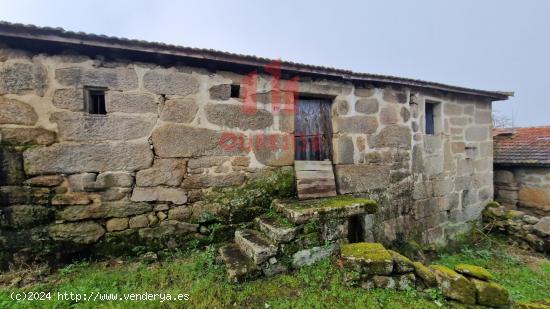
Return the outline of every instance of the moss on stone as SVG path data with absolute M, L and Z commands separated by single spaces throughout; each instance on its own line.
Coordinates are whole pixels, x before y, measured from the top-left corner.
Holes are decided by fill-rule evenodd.
M 477 303 L 481 305 L 493 307 L 499 307 L 507 305 L 510 303 L 510 299 L 508 291 L 503 287 L 496 283 L 492 282 L 488 282 L 475 279 L 470 280 L 474 285 L 476 289 L 477 293 Z
M 507 219 L 511 219 L 518 218 L 524 214 L 523 212 L 515 210 L 510 210 L 506 212 L 505 217 Z
M 230 208 L 233 211 L 245 211 L 249 208 L 258 208 L 267 210 L 275 198 L 290 198 L 295 197 L 296 193 L 294 171 L 290 169 L 282 169 L 275 171 L 265 172 L 263 176 L 251 181 L 247 182 L 240 187 L 236 187 L 216 189 L 212 190 L 205 198 L 206 201 L 219 203 Z
M 550 305 L 541 304 L 536 302 L 525 302 L 523 303 L 517 303 L 516 306 L 517 308 L 524 309 L 550 309 Z
M 482 267 L 473 265 L 465 264 L 459 264 L 454 267 L 456 272 L 472 277 L 474 277 L 483 280 L 491 280 L 493 276 L 487 270 Z
M 407 257 L 395 251 L 391 250 L 388 249 L 388 251 L 392 256 L 392 258 L 396 261 L 407 263 L 412 265 L 412 261 Z
M 291 209 L 297 210 L 308 209 L 337 208 L 350 206 L 355 204 L 359 204 L 371 207 L 373 212 L 375 211 L 377 206 L 376 202 L 370 199 L 366 198 L 357 198 L 350 195 L 338 195 L 338 196 L 327 198 L 309 200 L 289 202 L 286 203 L 286 206 Z
M 422 281 L 426 287 L 435 287 L 437 284 L 436 276 L 435 275 L 430 268 L 426 267 L 426 266 L 419 262 L 413 262 L 413 268 L 414 266 L 415 273 Z
M 388 275 L 392 273 L 393 269 L 393 262 L 391 254 L 379 243 L 355 243 L 351 244 L 342 245 L 341 254 L 346 266 L 353 269 L 358 269 L 363 273 L 369 275 Z
M 342 256 L 349 257 L 361 258 L 365 258 L 368 256 L 381 256 L 386 257 L 390 260 L 392 258 L 389 252 L 385 248 L 381 243 L 375 243 L 362 242 L 358 243 L 355 243 L 343 245 L 341 248 L 341 252 Z
M 460 276 L 461 275 L 451 269 L 446 266 L 442 265 L 434 265 L 436 264 L 430 266 L 430 267 L 432 270 L 440 272 L 446 275 L 447 277 L 452 278 L 459 278 Z
M 476 304 L 476 290 L 474 286 L 471 281 L 459 274 L 453 270 L 445 266 L 441 265 L 431 265 L 430 268 L 434 270 L 438 283 L 442 291 L 444 296 L 448 298 L 453 299 L 466 304 Z
M 412 264 L 413 262 L 408 258 L 401 254 L 397 252 L 392 250 L 388 250 L 388 251 L 392 257 L 392 259 L 394 263 L 394 270 L 399 273 L 404 273 L 411 272 L 414 268 Z
M 515 303 L 514 305 L 518 308 L 525 309 L 550 309 L 550 298 L 547 298 L 540 301 L 524 302 Z
M 486 208 L 493 208 L 500 207 L 500 204 L 498 202 L 494 201 L 491 201 L 487 203 Z

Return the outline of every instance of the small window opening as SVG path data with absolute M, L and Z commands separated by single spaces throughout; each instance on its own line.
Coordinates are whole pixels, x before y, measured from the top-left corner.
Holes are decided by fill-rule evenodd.
M 362 216 L 353 216 L 348 219 L 348 241 L 351 243 L 363 242 L 364 230 L 363 225 L 361 221 Z
M 87 105 L 89 114 L 100 115 L 105 115 L 106 113 L 105 100 L 105 90 L 103 89 L 87 89 Z
M 433 103 L 427 103 L 426 101 L 425 108 L 425 123 L 426 121 L 425 133 L 430 135 L 434 135 L 435 133 L 435 123 L 434 114 L 435 104 Z
M 240 96 L 240 85 L 231 85 L 231 90 L 230 97 L 235 98 L 239 98 Z
M 442 108 L 440 102 L 426 101 L 425 104 L 425 134 L 430 135 L 434 135 L 439 134 L 443 132 L 442 121 Z

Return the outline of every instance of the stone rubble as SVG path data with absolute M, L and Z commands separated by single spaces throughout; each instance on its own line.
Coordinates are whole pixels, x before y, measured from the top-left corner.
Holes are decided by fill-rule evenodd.
M 446 298 L 470 305 L 480 305 L 498 308 L 510 306 L 511 300 L 508 291 L 497 283 L 491 281 L 492 277 L 488 271 L 478 266 L 462 264 L 452 269 L 442 265 L 433 265 L 427 267 L 418 262 L 413 262 L 395 251 L 389 250 L 379 243 L 362 243 L 342 244 L 337 265 L 342 265 L 346 271 L 345 276 L 346 285 L 359 286 L 365 289 L 372 289 L 376 288 L 401 290 L 416 289 L 422 290 L 435 287 L 441 290 Z
M 500 233 L 506 235 L 509 241 L 513 244 L 525 249 L 531 248 L 536 251 L 546 253 L 550 253 L 550 217 L 546 217 L 538 218 L 516 210 L 507 210 L 507 206 L 500 206 L 496 201 L 488 204 L 483 213 L 483 218 L 485 230 L 492 233 Z

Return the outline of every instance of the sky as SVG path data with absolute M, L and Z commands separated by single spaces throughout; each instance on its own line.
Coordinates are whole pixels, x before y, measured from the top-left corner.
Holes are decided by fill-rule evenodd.
M 550 125 L 549 93 L 550 89 L 550 1 L 467 0 L 453 1 L 430 0 L 346 1 L 286 1 L 233 0 L 229 1 L 144 1 L 140 0 L 126 1 L 81 0 L 61 1 L 0 0 L 0 20 L 43 26 L 58 27 L 70 30 L 219 50 L 364 72 L 414 78 L 486 90 L 514 91 L 516 96 L 507 101 L 495 102 L 493 106 L 500 114 L 513 119 L 515 126 L 531 126 Z

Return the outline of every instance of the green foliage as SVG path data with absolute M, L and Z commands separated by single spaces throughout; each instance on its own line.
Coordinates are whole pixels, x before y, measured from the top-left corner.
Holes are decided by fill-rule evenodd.
M 127 259 L 121 264 L 79 262 L 61 269 L 50 277 L 48 281 L 21 289 L 0 288 L 0 308 L 188 308 L 340 308 L 468 308 L 458 303 L 446 301 L 439 290 L 435 289 L 419 292 L 413 289 L 402 291 L 378 289 L 367 291 L 359 287 L 351 287 L 346 284 L 344 278 L 346 271 L 335 266 L 329 258 L 303 268 L 296 272 L 237 284 L 228 283 L 225 279 L 225 267 L 216 259 L 217 251 L 213 245 L 205 249 L 174 253 L 149 266 L 135 259 Z M 550 262 L 546 259 L 538 259 L 527 253 L 520 255 L 514 254 L 516 248 L 496 244 L 492 241 L 486 244 L 469 246 L 457 253 L 444 255 L 435 263 L 451 267 L 464 263 L 477 265 L 487 268 L 495 277 L 495 281 L 507 288 L 514 300 L 529 301 L 540 300 L 548 296 L 550 288 Z M 48 301 L 14 302 L 9 299 L 9 293 L 18 291 L 42 291 L 84 293 L 98 292 L 103 293 L 188 293 L 191 299 L 185 302 L 131 301 L 103 302 Z
M 206 198 L 207 200 L 221 204 L 233 208 L 242 208 L 255 207 L 268 208 L 271 204 L 272 200 L 276 198 L 290 198 L 296 195 L 294 173 L 292 170 L 285 170 L 281 169 L 274 172 L 271 172 L 263 177 L 247 182 L 242 187 L 220 189 L 212 191 Z
M 10 292 L 22 290 L 0 289 L 0 305 L 7 308 L 189 308 L 226 308 L 230 307 L 245 308 L 404 308 L 440 308 L 436 303 L 414 291 L 401 292 L 390 290 L 378 290 L 366 291 L 359 287 L 349 287 L 344 284 L 343 277 L 344 271 L 334 266 L 330 259 L 325 259 L 314 265 L 305 267 L 293 274 L 280 275 L 270 278 L 264 278 L 240 284 L 230 284 L 225 279 L 225 268 L 215 259 L 216 251 L 213 246 L 201 251 L 194 250 L 182 257 L 175 257 L 159 263 L 147 265 L 129 260 L 120 266 L 110 267 L 106 263 L 80 264 L 66 267 L 64 271 L 54 275 L 48 283 L 38 284 L 28 289 L 34 291 L 43 291 L 85 293 L 95 292 L 106 293 L 141 293 L 146 292 L 187 293 L 191 296 L 188 302 L 164 302 L 152 301 L 134 302 L 130 301 L 104 302 L 47 301 L 15 303 L 9 299 Z
M 262 217 L 270 220 L 271 223 L 279 227 L 286 228 L 290 228 L 296 226 L 280 213 L 271 208 L 267 213 L 265 213 Z
M 303 230 L 304 234 L 307 234 L 317 232 L 317 231 L 319 228 L 319 219 L 317 218 L 313 218 L 315 219 L 311 219 L 303 226 Z

